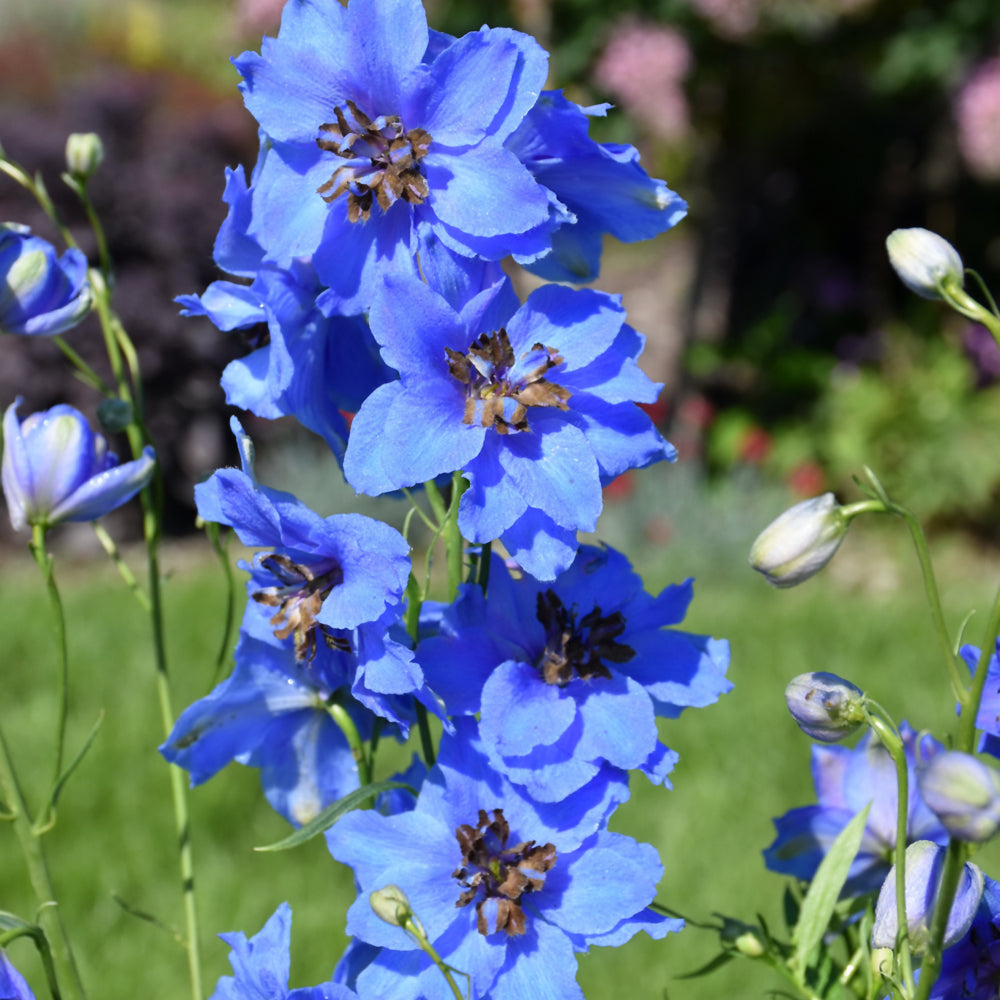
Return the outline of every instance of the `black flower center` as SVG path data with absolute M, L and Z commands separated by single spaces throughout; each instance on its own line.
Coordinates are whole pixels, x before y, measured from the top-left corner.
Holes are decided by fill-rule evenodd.
M 319 127 L 330 137 L 317 139 L 318 147 L 346 160 L 318 190 L 326 202 L 330 203 L 347 193 L 348 217 L 351 223 L 368 220 L 374 201 L 386 212 L 397 200 L 419 205 L 429 194 L 427 182 L 419 167 L 419 162 L 428 152 L 432 139 L 426 131 L 419 128 L 406 131 L 399 116 L 380 116 L 372 120 L 350 100 L 335 110 L 336 121 Z
M 452 874 L 464 888 L 455 907 L 463 907 L 476 900 L 477 931 L 484 936 L 502 930 L 509 936 L 525 934 L 525 915 L 520 902 L 524 895 L 544 887 L 545 875 L 556 863 L 557 853 L 554 845 L 536 846 L 533 840 L 508 846 L 510 829 L 501 809 L 493 809 L 491 820 L 487 812 L 480 808 L 476 827 L 464 823 L 456 829 L 456 835 L 462 854 L 462 865 Z
M 522 358 L 538 351 L 540 364 L 523 375 L 514 374 L 516 360 L 506 330 L 502 328 L 492 333 L 480 335 L 465 355 L 446 347 L 449 372 L 465 389 L 466 397 L 463 424 L 472 425 L 478 408 L 481 404 L 480 421 L 483 427 L 494 427 L 499 434 L 528 430 L 527 413 L 528 407 L 552 407 L 567 411 L 570 391 L 544 378 L 550 369 L 562 363 L 564 359 L 553 349 L 537 343 Z M 513 399 L 517 405 L 509 419 L 504 416 L 504 400 Z
M 349 644 L 315 619 L 323 603 L 333 588 L 343 581 L 343 572 L 338 564 L 316 575 L 312 567 L 293 563 L 289 556 L 273 553 L 260 559 L 259 563 L 277 578 L 279 585 L 262 589 L 252 594 L 253 599 L 261 604 L 279 609 L 270 620 L 276 637 L 283 640 L 293 635 L 296 660 L 312 660 L 316 654 L 317 634 L 321 634 L 329 647 L 347 652 L 351 651 Z
M 537 666 L 545 683 L 565 687 L 575 676 L 587 680 L 596 677 L 610 679 L 610 672 L 603 662 L 624 663 L 632 659 L 636 652 L 629 646 L 615 641 L 625 630 L 625 618 L 619 610 L 605 617 L 597 605 L 577 622 L 575 608 L 569 611 L 552 589 L 538 593 L 536 615 L 545 630 L 546 644 Z

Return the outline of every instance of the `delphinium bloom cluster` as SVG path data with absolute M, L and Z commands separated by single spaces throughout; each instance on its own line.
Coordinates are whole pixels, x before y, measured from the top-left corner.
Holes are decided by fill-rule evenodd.
M 583 108 L 545 87 L 548 55 L 524 33 L 485 27 L 458 38 L 429 30 L 420 0 L 297 0 L 286 4 L 278 36 L 234 60 L 247 107 L 260 125 L 260 153 L 249 180 L 241 168 L 228 172 L 215 260 L 231 276 L 180 300 L 186 313 L 206 315 L 222 330 L 245 329 L 257 346 L 222 376 L 228 401 L 263 418 L 291 415 L 322 438 L 358 493 L 408 495 L 444 543 L 448 593 L 439 601 L 411 566 L 409 543 L 397 530 L 358 514 L 320 517 L 295 498 L 256 481 L 249 437 L 234 423 L 243 468 L 218 470 L 195 493 L 201 518 L 230 526 L 254 552 L 233 675 L 184 712 L 162 750 L 200 784 L 233 760 L 259 768 L 267 799 L 294 827 L 328 827 L 340 799 L 380 779 L 373 749 L 384 734 L 403 740 L 419 730 L 423 757 L 402 777 L 409 789 L 379 795 L 326 830 L 330 853 L 353 869 L 359 895 L 348 916 L 352 943 L 335 976 L 362 997 L 442 997 L 454 994 L 453 971 L 474 996 L 577 995 L 575 954 L 597 945 L 619 945 L 641 930 L 659 938 L 684 924 L 651 909 L 662 867 L 654 849 L 607 828 L 635 770 L 661 786 L 677 760 L 656 725 L 727 691 L 728 644 L 679 630 L 693 593 L 691 581 L 649 595 L 623 554 L 577 540 L 598 525 L 604 485 L 623 473 L 676 455 L 639 405 L 654 402 L 660 389 L 637 365 L 644 343 L 615 295 L 544 284 L 521 303 L 500 263 L 509 258 L 543 278 L 584 281 L 597 276 L 603 235 L 640 241 L 668 229 L 684 216 L 684 201 L 642 169 L 635 149 L 590 139 L 589 121 L 608 108 Z M 386 917 L 368 895 L 406 901 L 408 923 Z M 277 995 L 284 995 L 287 965 L 274 958 Z M 287 941 L 267 924 L 268 949 L 287 950 Z M 439 717 L 444 734 L 434 750 L 427 716 Z M 244 996 L 228 980 L 217 995 Z

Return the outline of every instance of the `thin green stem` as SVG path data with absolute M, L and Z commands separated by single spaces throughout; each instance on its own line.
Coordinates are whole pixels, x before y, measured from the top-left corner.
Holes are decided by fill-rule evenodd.
M 51 947 L 58 978 L 69 1000 L 85 1000 L 86 994 L 56 899 L 41 838 L 35 831 L 34 824 L 21 790 L 5 738 L 0 730 L 0 788 L 12 813 L 12 820 L 23 854 L 33 890 L 39 903 L 39 919 Z
M 1000 633 L 1000 590 L 998 590 L 987 626 L 986 633 L 971 685 L 966 692 L 962 704 L 956 748 L 967 753 L 972 753 L 975 743 L 976 722 L 989 670 L 989 663 L 995 653 L 997 638 Z
M 990 309 L 994 316 L 1000 317 L 1000 310 L 998 310 L 997 304 L 993 296 L 985 282 L 978 272 L 970 268 L 965 268 L 966 275 L 971 276 L 976 282 L 983 296 L 986 300 Z
M 966 686 L 959 672 L 945 619 L 942 605 L 925 535 L 919 522 L 909 509 L 890 500 L 886 510 L 900 517 L 907 523 L 917 553 L 927 597 L 935 630 L 944 655 L 948 672 L 954 695 L 964 704 L 966 700 Z
M 371 763 L 365 751 L 365 747 L 354 721 L 344 707 L 336 702 L 329 702 L 326 707 L 329 714 L 344 735 L 352 752 L 355 761 L 358 767 L 360 785 L 364 787 L 372 782 L 372 772 Z
M 93 527 L 95 534 L 106 553 L 111 559 L 123 580 L 129 588 L 142 608 L 147 614 L 151 612 L 151 603 L 131 569 L 124 560 L 114 540 L 100 523 L 95 521 Z
M 62 173 L 62 179 L 80 199 L 97 242 L 101 270 L 105 276 L 109 276 L 111 272 L 111 261 L 103 226 L 87 192 L 86 181 L 77 178 L 68 173 Z
M 77 370 L 79 378 L 96 391 L 105 396 L 113 396 L 113 391 L 79 354 L 59 335 L 56 335 L 51 338 L 59 349 Z
M 46 550 L 46 528 L 36 523 L 32 528 L 32 539 L 29 547 L 43 576 L 50 604 L 57 647 L 58 664 L 56 686 L 56 696 L 57 716 L 52 790 L 57 789 L 62 772 L 68 711 L 69 660 L 64 611 L 54 572 L 54 559 Z M 46 827 L 51 825 L 54 804 L 50 795 L 46 815 L 40 819 Z
M 985 326 L 997 342 L 1000 345 L 1000 319 L 974 299 L 959 286 L 950 284 L 941 290 L 943 298 L 954 309 L 962 315 Z
M 227 543 L 232 534 L 227 532 L 224 543 L 220 525 L 213 522 L 205 522 L 205 531 L 212 547 L 217 556 L 224 575 L 226 596 L 223 634 L 217 655 L 213 679 L 213 687 L 217 684 L 229 655 L 235 623 L 237 606 L 236 589 L 236 582 L 227 548 Z
M 895 899 L 898 918 L 898 927 L 896 951 L 905 988 L 911 994 L 913 986 L 913 966 L 906 919 L 905 872 L 905 858 L 909 809 L 908 781 L 909 777 L 904 743 L 894 723 L 877 703 L 870 701 L 866 703 L 870 727 L 891 757 L 895 766 L 897 779 L 897 803 L 896 834 L 894 852 L 895 876 Z
M 152 481 L 139 493 L 143 514 L 143 530 L 147 553 L 149 614 L 152 635 L 157 693 L 165 737 L 173 731 L 175 717 L 171 702 L 158 554 L 162 519 L 163 473 L 157 463 Z M 109 288 L 103 273 L 90 269 L 89 277 L 110 363 L 118 390 L 118 396 L 132 407 L 133 419 L 126 430 L 133 457 L 138 457 L 149 440 L 143 420 L 135 351 L 124 329 L 111 309 Z M 186 930 L 184 942 L 188 954 L 189 977 L 193 1000 L 202 1000 L 200 950 L 190 825 L 187 803 L 186 775 L 178 766 L 170 764 L 168 770 L 178 843 L 179 862 Z M 123 346 L 131 368 L 132 381 L 126 375 L 123 363 Z
M 66 245 L 75 248 L 79 248 L 77 242 L 57 211 L 40 174 L 33 177 L 18 165 L 6 159 L 0 150 L 0 173 L 4 173 L 29 192 L 36 200 L 45 213 L 57 228 Z
M 458 523 L 459 504 L 461 497 L 468 485 L 458 470 L 453 475 L 451 497 L 444 524 L 443 536 L 446 548 L 446 562 L 448 574 L 448 601 L 454 601 L 457 596 L 459 586 L 462 581 L 462 574 L 464 554 L 464 541 Z

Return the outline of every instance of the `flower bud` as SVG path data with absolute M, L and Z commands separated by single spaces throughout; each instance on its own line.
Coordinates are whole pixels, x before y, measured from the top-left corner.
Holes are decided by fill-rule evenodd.
M 861 690 L 851 683 L 834 674 L 825 672 L 812 672 L 797 676 L 786 687 L 785 696 L 789 711 L 802 731 L 812 738 L 825 743 L 837 742 L 855 731 L 865 718 L 863 707 L 864 694 Z
M 929 944 L 930 930 L 946 853 L 946 848 L 922 839 L 908 846 L 905 853 L 905 916 L 910 944 L 915 955 L 924 952 Z M 946 926 L 943 948 L 957 942 L 968 931 L 985 888 L 982 870 L 968 861 L 964 866 Z M 876 905 L 871 941 L 872 948 L 895 948 L 898 927 L 895 880 L 897 871 L 893 865 L 883 884 Z
M 933 756 L 917 770 L 917 778 L 921 797 L 952 836 L 963 841 L 983 842 L 994 836 L 1000 828 L 1000 772 L 972 755 L 956 751 L 946 751 Z
M 832 493 L 828 493 L 799 503 L 788 509 L 763 530 L 753 544 L 749 557 L 750 565 L 765 576 L 772 585 L 783 588 L 793 586 L 806 580 L 821 570 L 834 555 L 847 531 L 848 523 Z
M 96 171 L 103 161 L 104 157 L 104 150 L 102 141 L 96 133 L 72 133 L 67 137 L 65 153 L 68 172 L 77 180 L 86 181 Z
M 408 898 L 401 888 L 394 884 L 389 884 L 369 894 L 370 905 L 377 916 L 385 922 L 402 928 L 418 938 L 426 938 L 426 933 L 421 923 L 412 910 Z
M 55 248 L 45 240 L 31 235 L 28 227 L 12 224 L 0 225 L 0 333 L 31 335 L 53 335 L 61 333 L 80 322 L 92 307 L 92 297 L 87 278 L 87 260 L 80 250 L 71 248 L 58 258 Z
M 918 295 L 930 299 L 942 298 L 941 289 L 946 284 L 962 287 L 964 280 L 964 268 L 962 260 L 954 247 L 939 235 L 923 228 L 895 229 L 885 241 L 891 265 L 905 285 Z
M 108 452 L 105 439 L 92 431 L 83 415 L 68 405 L 59 405 L 19 421 L 16 412 L 20 398 L 3 414 L 2 486 L 14 530 L 20 530 L 27 525 L 49 526 L 66 521 L 93 521 L 131 499 L 151 478 L 155 463 L 153 449 L 147 446 L 140 458 L 120 465 L 116 456 Z

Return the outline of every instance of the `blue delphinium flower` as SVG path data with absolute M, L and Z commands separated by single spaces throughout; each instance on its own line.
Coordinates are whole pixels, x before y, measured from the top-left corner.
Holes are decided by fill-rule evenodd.
M 995 651 L 988 661 L 987 676 L 976 720 L 976 727 L 981 733 L 978 749 L 1000 759 L 1000 640 L 998 640 Z M 971 673 L 975 672 L 981 653 L 979 648 L 968 644 L 961 647 L 960 654 L 967 665 Z
M 83 253 L 75 248 L 67 249 L 60 258 L 53 246 L 44 239 L 31 235 L 29 227 L 12 224 L 0 225 L 0 333 L 31 335 L 53 335 L 61 333 L 78 324 L 92 308 L 92 296 L 87 277 L 87 262 Z
M 20 397 L 5 410 L 3 421 L 2 483 L 12 525 L 16 531 L 30 524 L 48 527 L 63 522 L 82 522 L 95 520 L 128 501 L 145 486 L 152 476 L 155 464 L 154 450 L 147 446 L 139 459 L 120 464 L 102 436 L 93 432 L 84 416 L 69 405 L 58 405 L 19 421 L 16 410 L 22 401 Z
M 684 924 L 648 910 L 663 869 L 653 848 L 605 829 L 606 815 L 590 813 L 584 823 L 575 797 L 543 808 L 533 803 L 490 767 L 473 719 L 461 719 L 454 735 L 442 738 L 439 759 L 424 783 L 414 811 L 388 817 L 369 811 L 350 813 L 326 833 L 332 855 L 352 867 L 360 895 L 348 912 L 348 933 L 381 951 L 364 956 L 373 959 L 356 977 L 359 996 L 443 1000 L 453 996 L 442 974 L 401 928 L 383 922 L 369 906 L 369 894 L 392 883 L 402 889 L 441 959 L 470 978 L 470 996 L 506 1000 L 528 996 L 583 997 L 575 981 L 576 955 L 594 945 L 621 945 L 641 929 L 658 939 Z
M 481 731 L 492 765 L 539 800 L 555 801 L 592 779 L 604 765 L 643 771 L 653 783 L 663 784 L 677 757 L 660 742 L 655 717 L 677 717 L 685 707 L 709 705 L 732 687 L 725 677 L 730 655 L 727 642 L 669 628 L 682 620 L 692 597 L 692 582 L 667 588 L 657 597 L 649 595 L 623 555 L 611 549 L 582 546 L 572 566 L 549 585 L 526 577 L 515 579 L 494 556 L 486 599 L 477 585 L 465 586 L 457 602 L 443 613 L 439 636 L 421 643 L 418 654 L 431 687 L 444 699 L 450 713 L 481 713 Z
M 275 147 L 261 171 L 250 227 L 274 262 L 286 267 L 294 257 L 311 256 L 320 278 L 340 300 L 342 313 L 356 313 L 367 309 L 384 274 L 397 270 L 416 274 L 415 256 L 428 244 L 462 256 L 498 260 L 514 252 L 528 256 L 543 252 L 552 225 L 552 196 L 503 144 L 538 99 L 547 71 L 547 56 L 531 37 L 509 30 L 484 28 L 428 52 L 429 35 L 421 0 L 351 0 L 349 7 L 312 0 L 286 4 L 277 39 L 264 38 L 260 54 L 248 52 L 235 59 L 245 103 Z
M 269 550 L 254 557 L 248 588 L 250 599 L 274 611 L 267 627 L 262 628 L 256 616 L 248 616 L 249 628 L 257 638 L 280 647 L 293 646 L 298 661 L 317 659 L 350 690 L 351 695 L 379 715 L 408 728 L 403 706 L 412 694 L 436 712 L 438 702 L 427 689 L 402 625 L 403 595 L 410 572 L 409 544 L 393 527 L 356 513 L 320 517 L 290 494 L 260 486 L 254 475 L 251 441 L 234 417 L 231 423 L 240 448 L 242 469 L 220 469 L 194 490 L 200 516 L 207 521 L 231 525 L 245 545 Z
M 879 890 L 892 864 L 896 838 L 897 784 L 894 762 L 870 731 L 854 747 L 812 746 L 812 771 L 819 804 L 793 809 L 775 821 L 777 839 L 763 854 L 768 869 L 804 880 L 811 879 L 830 846 L 851 819 L 871 802 L 871 807 L 858 853 L 852 863 L 842 895 L 855 896 Z M 907 843 L 925 839 L 943 845 L 948 843 L 948 833 L 920 796 L 915 772 L 917 735 L 905 721 L 900 727 L 908 768 L 908 796 Z M 944 749 L 941 744 L 929 736 L 923 738 L 920 749 L 924 757 Z
M 358 492 L 376 495 L 461 470 L 471 485 L 461 498 L 458 523 L 465 539 L 483 543 L 499 538 L 510 553 L 532 576 L 551 580 L 571 563 L 577 548 L 576 531 L 593 531 L 602 508 L 602 485 L 625 471 L 676 455 L 635 402 L 654 402 L 659 388 L 635 364 L 644 339 L 627 325 L 618 297 L 552 285 L 537 289 L 521 307 L 507 280 L 485 290 L 457 311 L 426 284 L 411 278 L 391 277 L 368 317 L 387 363 L 400 372 L 400 380 L 381 386 L 366 400 L 353 423 L 344 464 L 345 476 Z
M 639 153 L 633 146 L 596 143 L 588 134 L 590 116 L 603 116 L 610 106 L 606 104 L 583 108 L 566 99 L 560 90 L 544 92 L 516 131 L 508 139 L 505 147 L 516 154 L 540 184 L 548 188 L 575 218 L 562 222 L 550 237 L 552 250 L 535 260 L 522 261 L 528 270 L 548 280 L 582 283 L 596 279 L 599 269 L 603 238 L 606 233 L 626 243 L 651 239 L 677 224 L 686 214 L 687 204 L 662 181 L 651 178 L 639 164 Z
M 357 764 L 343 732 L 330 715 L 330 705 L 337 698 L 364 739 L 371 734 L 375 716 L 343 691 L 344 675 L 328 669 L 329 661 L 318 657 L 310 664 L 297 659 L 289 643 L 284 649 L 253 634 L 268 629 L 266 609 L 249 603 L 235 654 L 234 674 L 182 712 L 166 742 L 159 748 L 165 759 L 189 771 L 192 787 L 205 782 L 232 761 L 260 769 L 261 786 L 270 805 L 292 825 L 301 827 L 329 805 L 360 786 Z
M 965 937 L 944 951 L 940 973 L 928 996 L 928 1000 L 996 1000 L 1000 986 L 1000 884 L 986 876 L 984 891 L 971 926 Z
M 221 378 L 228 402 L 267 420 L 292 415 L 304 426 L 322 436 L 339 461 L 342 457 L 349 428 L 344 414 L 354 414 L 370 391 L 396 375 L 382 362 L 364 317 L 325 314 L 321 305 L 328 299 L 308 259 L 295 259 L 286 267 L 265 263 L 266 249 L 246 231 L 253 216 L 253 189 L 271 145 L 265 140 L 249 187 L 242 168 L 227 172 L 224 199 L 230 209 L 216 240 L 214 258 L 221 269 L 239 277 L 253 279 L 250 285 L 226 281 L 215 281 L 201 296 L 179 296 L 183 315 L 205 315 L 221 330 L 245 329 L 253 337 L 252 328 L 267 324 L 264 338 L 248 356 L 229 363 Z
M 356 1000 L 354 993 L 345 986 L 330 982 L 313 987 L 288 989 L 290 961 L 291 909 L 287 903 L 282 903 L 257 934 L 248 940 L 243 932 L 222 933 L 218 936 L 231 947 L 230 961 L 235 975 L 221 977 L 210 1000 Z
M 10 961 L 5 951 L 0 948 L 0 1000 L 35 1000 L 35 996 L 25 980 Z

